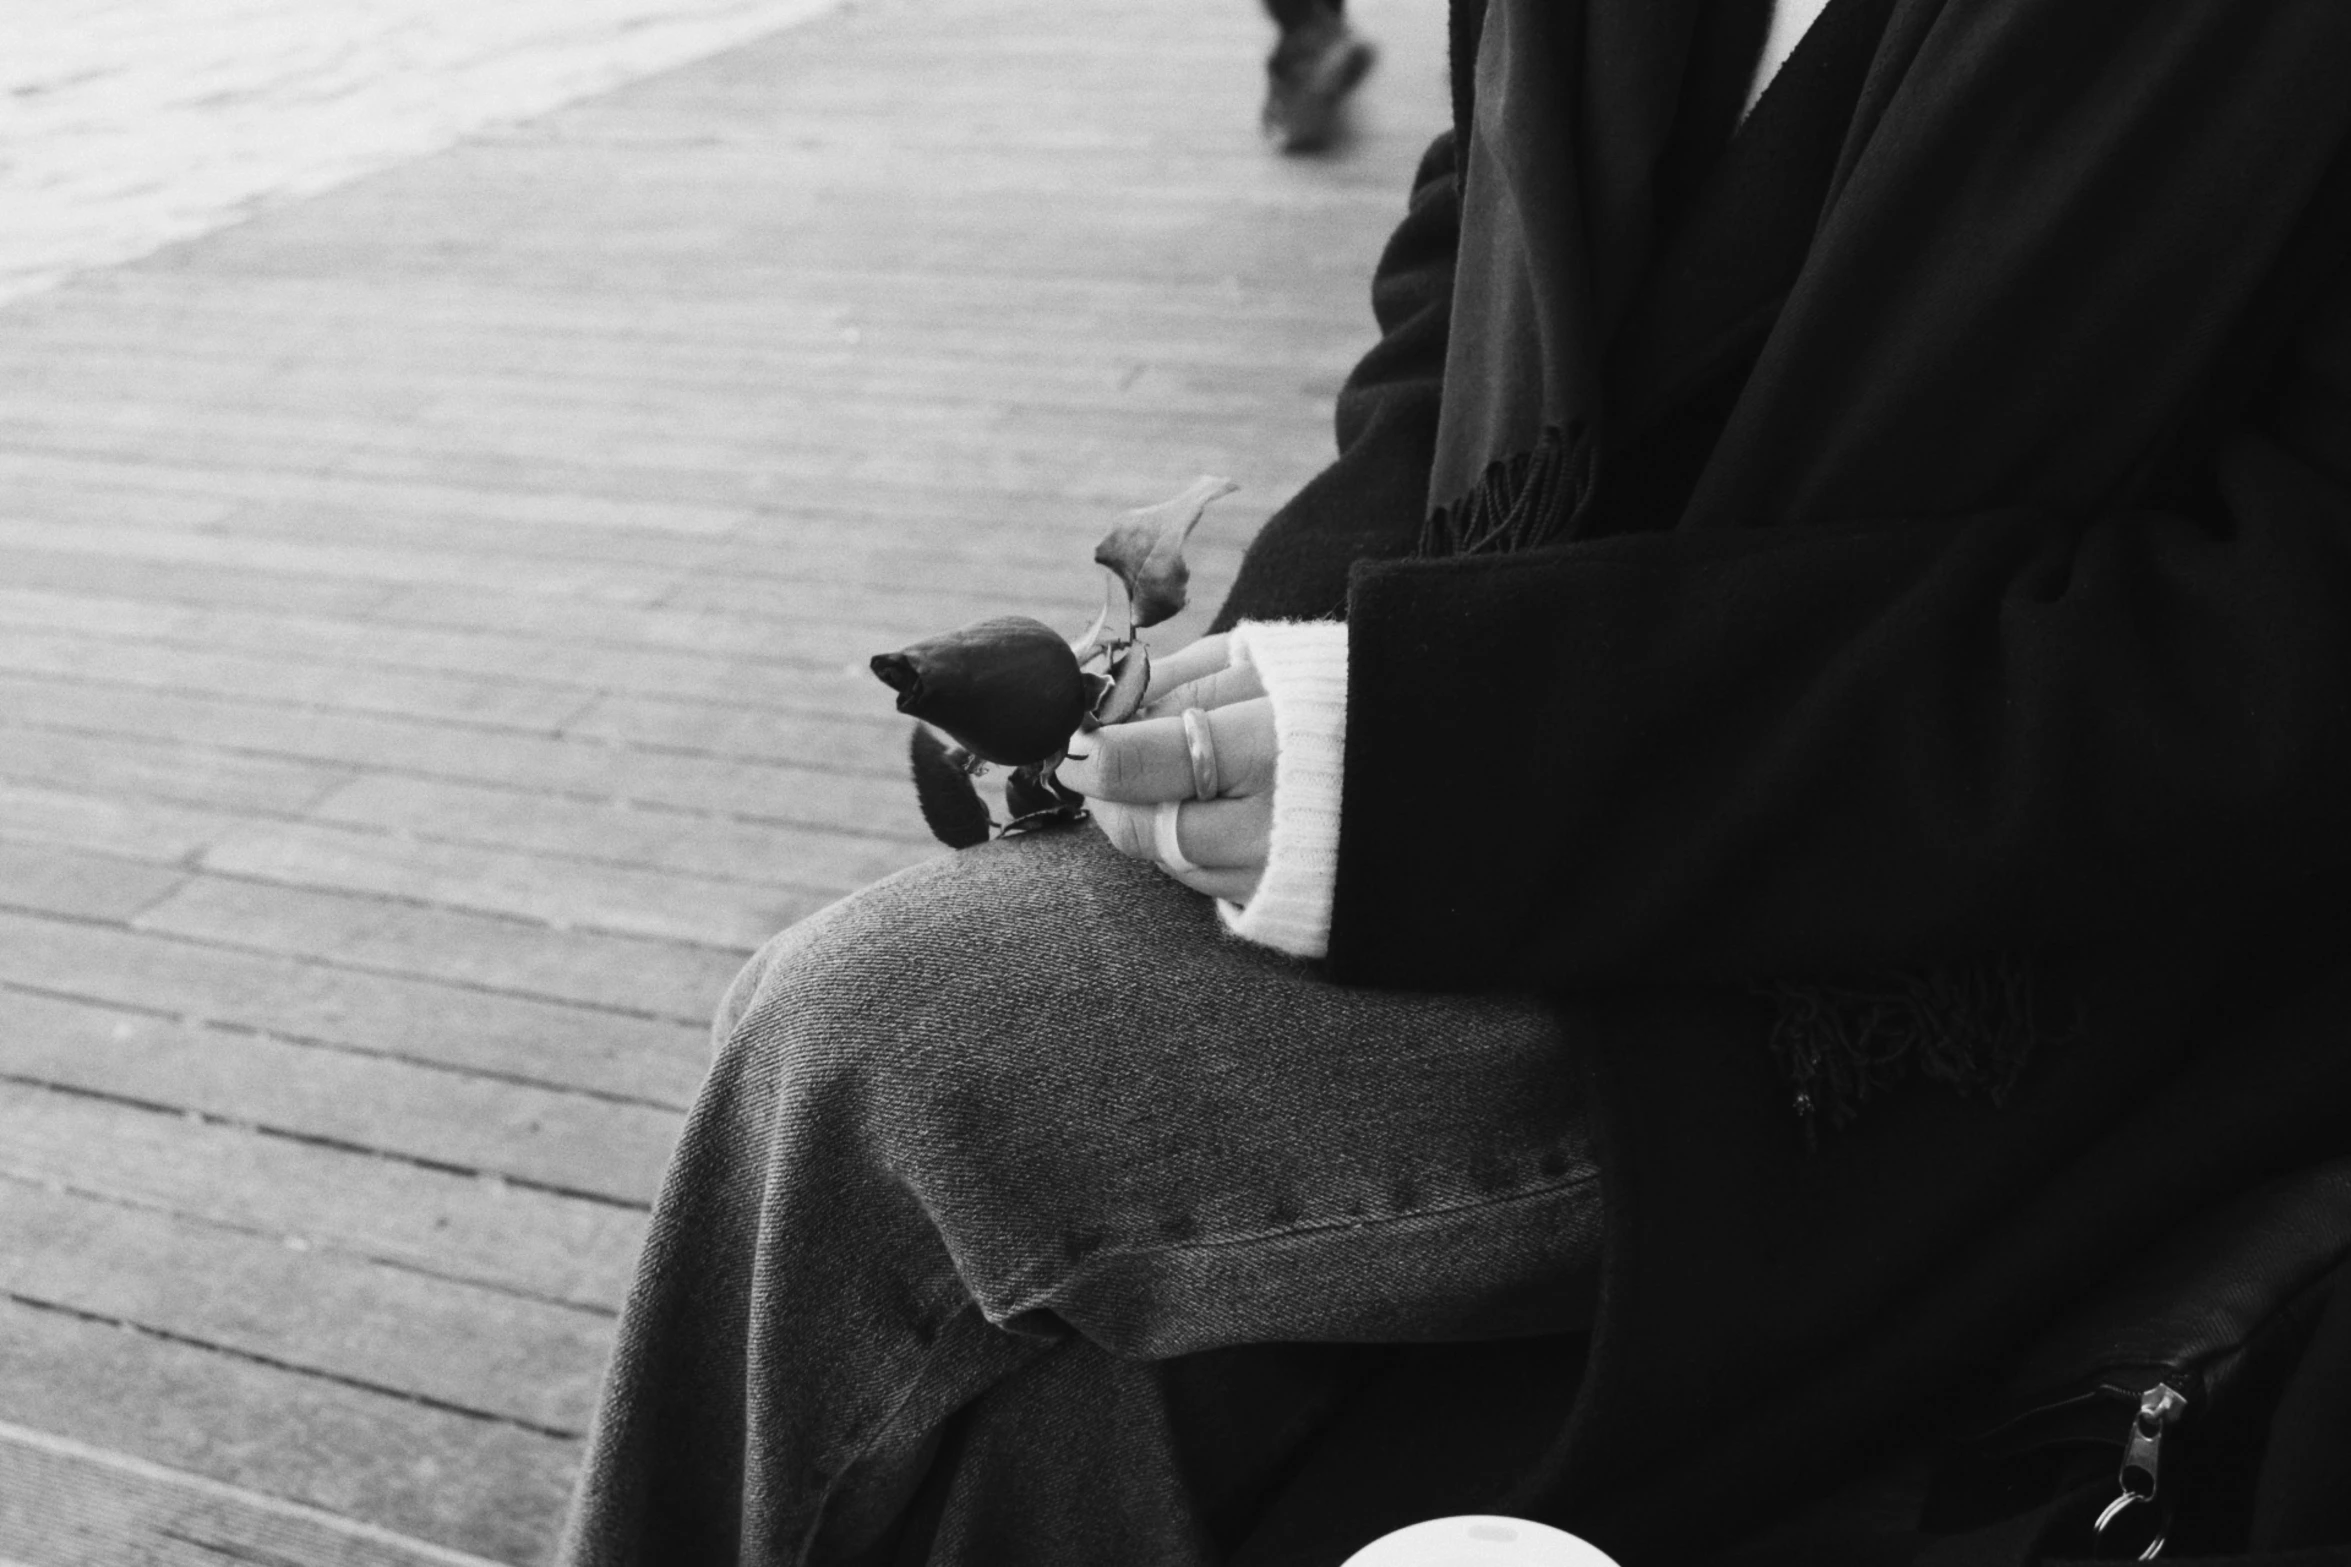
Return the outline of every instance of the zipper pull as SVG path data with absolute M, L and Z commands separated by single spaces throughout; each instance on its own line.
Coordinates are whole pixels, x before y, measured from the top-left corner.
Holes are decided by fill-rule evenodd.
M 2167 1384 L 2159 1382 L 2143 1394 L 2125 1451 L 2118 1480 L 2125 1491 L 2150 1501 L 2157 1494 L 2162 1438 L 2186 1411 L 2187 1399 Z
M 2188 1399 L 2166 1383 L 2158 1382 L 2143 1393 L 2130 1430 L 2118 1476 L 2120 1493 L 2097 1518 L 2093 1533 L 2101 1544 L 2110 1525 L 2133 1506 L 2153 1503 L 2158 1495 L 2162 1443 L 2165 1435 L 2186 1412 Z M 2156 1559 L 2165 1545 L 2165 1531 L 2162 1524 L 2138 1557 L 2142 1561 Z

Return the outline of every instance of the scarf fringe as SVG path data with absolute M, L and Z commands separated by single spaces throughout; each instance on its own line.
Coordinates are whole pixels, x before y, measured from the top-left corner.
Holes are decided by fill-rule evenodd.
M 1491 462 L 1474 485 L 1450 505 L 1428 512 L 1413 553 L 1423 559 L 1527 550 L 1551 543 L 1565 535 L 1591 495 L 1594 463 L 1591 445 L 1578 429 L 1566 433 L 1548 428 L 1531 450 Z
M 1849 1123 L 1870 1098 L 1904 1080 L 1912 1071 L 1965 1097 L 1982 1090 L 1996 1106 L 2004 1103 L 2036 1048 L 2051 1042 L 2038 1014 L 2032 968 L 2022 956 L 2006 953 L 1992 960 L 1886 973 L 1858 983 L 1768 982 L 1757 990 L 1776 1007 L 1769 1048 L 1793 1088 L 1793 1106 L 1804 1125 L 1808 1145 L 1817 1146 L 1819 1120 L 1825 1115 L 1832 1129 Z

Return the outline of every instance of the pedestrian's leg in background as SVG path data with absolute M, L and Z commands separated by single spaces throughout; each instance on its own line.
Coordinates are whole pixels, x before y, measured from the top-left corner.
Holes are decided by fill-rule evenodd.
M 1342 0 L 1266 0 L 1266 7 L 1281 33 L 1268 62 L 1268 91 L 1261 124 L 1268 141 L 1284 152 L 1308 152 L 1329 146 L 1339 132 L 1342 102 L 1367 74 L 1376 57 L 1372 45 L 1347 26 Z

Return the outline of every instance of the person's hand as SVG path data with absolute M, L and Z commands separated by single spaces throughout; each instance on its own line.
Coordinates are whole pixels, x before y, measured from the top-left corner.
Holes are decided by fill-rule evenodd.
M 1130 857 L 1155 861 L 1191 890 L 1241 903 L 1251 897 L 1266 867 L 1277 750 L 1272 708 L 1254 667 L 1230 665 L 1226 636 L 1205 637 L 1153 664 L 1144 706 L 1130 721 L 1072 737 L 1070 755 L 1055 772 L 1062 782 L 1086 795 L 1091 815 L 1112 844 Z M 1198 799 L 1193 759 L 1181 715 L 1197 707 L 1215 758 L 1217 798 Z M 1172 863 L 1164 851 L 1171 846 L 1182 863 Z

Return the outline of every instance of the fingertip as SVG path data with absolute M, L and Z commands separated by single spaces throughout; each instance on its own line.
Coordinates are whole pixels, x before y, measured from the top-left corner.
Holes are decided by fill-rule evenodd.
M 1229 660 L 1226 633 L 1218 633 L 1195 641 L 1162 657 L 1154 656 L 1145 693 L 1145 704 L 1164 699 L 1169 694 L 1225 667 Z
M 1089 792 L 1091 762 L 1094 748 L 1092 735 L 1081 732 L 1072 736 L 1061 759 L 1052 770 L 1052 777 L 1064 786 L 1082 794 Z
M 1152 859 L 1150 831 L 1136 808 L 1113 801 L 1088 799 L 1088 813 L 1097 828 L 1114 849 L 1131 858 Z

